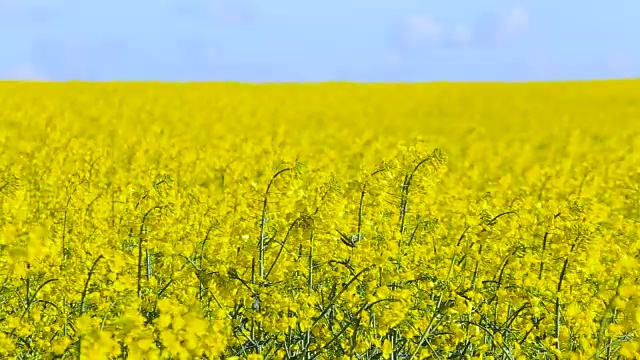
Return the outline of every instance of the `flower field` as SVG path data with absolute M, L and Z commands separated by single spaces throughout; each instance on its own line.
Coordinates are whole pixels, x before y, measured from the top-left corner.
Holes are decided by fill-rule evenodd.
M 640 359 L 640 81 L 606 82 L 507 84 L 304 84 L 0 83 L 0 359 L 23 359 Z

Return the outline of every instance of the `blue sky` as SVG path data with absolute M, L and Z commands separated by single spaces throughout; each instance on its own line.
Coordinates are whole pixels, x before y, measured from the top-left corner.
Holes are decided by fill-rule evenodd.
M 0 0 L 0 79 L 85 80 L 142 80 L 187 81 L 227 80 L 256 82 L 349 80 L 354 81 L 519 81 L 640 77 L 640 0 L 583 1 L 523 0 L 469 0 L 447 1 L 405 0 L 21 0 Z

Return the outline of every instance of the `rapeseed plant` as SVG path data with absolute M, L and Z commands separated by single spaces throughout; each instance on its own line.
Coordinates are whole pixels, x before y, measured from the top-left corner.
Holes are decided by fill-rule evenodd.
M 547 359 L 640 358 L 640 245 L 638 241 L 640 140 L 636 82 L 564 84 L 283 85 L 253 86 L 234 84 L 1 84 L 0 92 L 0 357 L 26 359 L 78 358 L 83 359 L 376 359 Z

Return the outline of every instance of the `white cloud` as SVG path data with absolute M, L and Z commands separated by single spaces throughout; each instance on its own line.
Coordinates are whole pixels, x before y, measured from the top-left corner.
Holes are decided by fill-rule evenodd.
M 473 33 L 472 29 L 468 26 L 464 25 L 459 25 L 450 32 L 449 36 L 455 45 L 463 45 L 461 46 L 467 45 L 471 43 L 473 37 Z
M 32 66 L 26 65 L 21 65 L 3 73 L 1 77 L 7 80 L 32 81 L 47 81 L 47 78 L 34 69 Z
M 521 7 L 515 7 L 510 12 L 498 25 L 496 34 L 498 42 L 503 42 L 509 40 L 514 36 L 528 31 L 530 26 L 530 18 L 527 10 Z
M 440 41 L 444 32 L 442 26 L 435 21 L 432 17 L 425 15 L 413 15 L 406 18 L 404 22 L 405 30 L 405 37 L 407 42 L 412 46 L 429 45 L 434 45 Z
M 402 24 L 401 40 L 405 51 L 413 49 L 446 48 L 450 50 L 458 50 L 471 47 L 482 48 L 488 48 L 505 44 L 527 33 L 531 26 L 530 15 L 525 7 L 513 7 L 508 11 L 500 13 L 491 13 L 478 17 L 474 23 L 445 24 L 429 15 L 420 14 L 404 17 Z

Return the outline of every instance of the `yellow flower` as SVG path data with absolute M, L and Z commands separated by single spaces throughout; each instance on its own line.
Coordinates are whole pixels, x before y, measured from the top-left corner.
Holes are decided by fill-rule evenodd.
M 93 322 L 92 318 L 88 315 L 84 314 L 75 320 L 75 327 L 77 332 L 79 335 L 83 335 L 87 334 L 92 330 Z
M 172 353 L 178 353 L 182 348 L 182 347 L 178 338 L 171 331 L 167 330 L 160 332 L 160 339 L 162 343 L 162 344 L 166 349 Z
M 637 342 L 633 341 L 629 342 L 625 342 L 621 345 L 619 353 L 622 356 L 626 359 L 635 359 L 639 357 L 640 355 L 639 347 Z
M 393 350 L 393 345 L 391 341 L 389 340 L 384 340 L 382 346 L 382 354 L 383 358 L 387 359 L 391 357 Z
M 0 332 L 0 354 L 6 355 L 9 354 L 15 350 L 15 345 L 13 341 L 2 332 Z
M 154 319 L 154 323 L 159 330 L 163 330 L 167 328 L 171 325 L 172 319 L 171 315 L 167 314 L 160 314 L 159 318 Z

